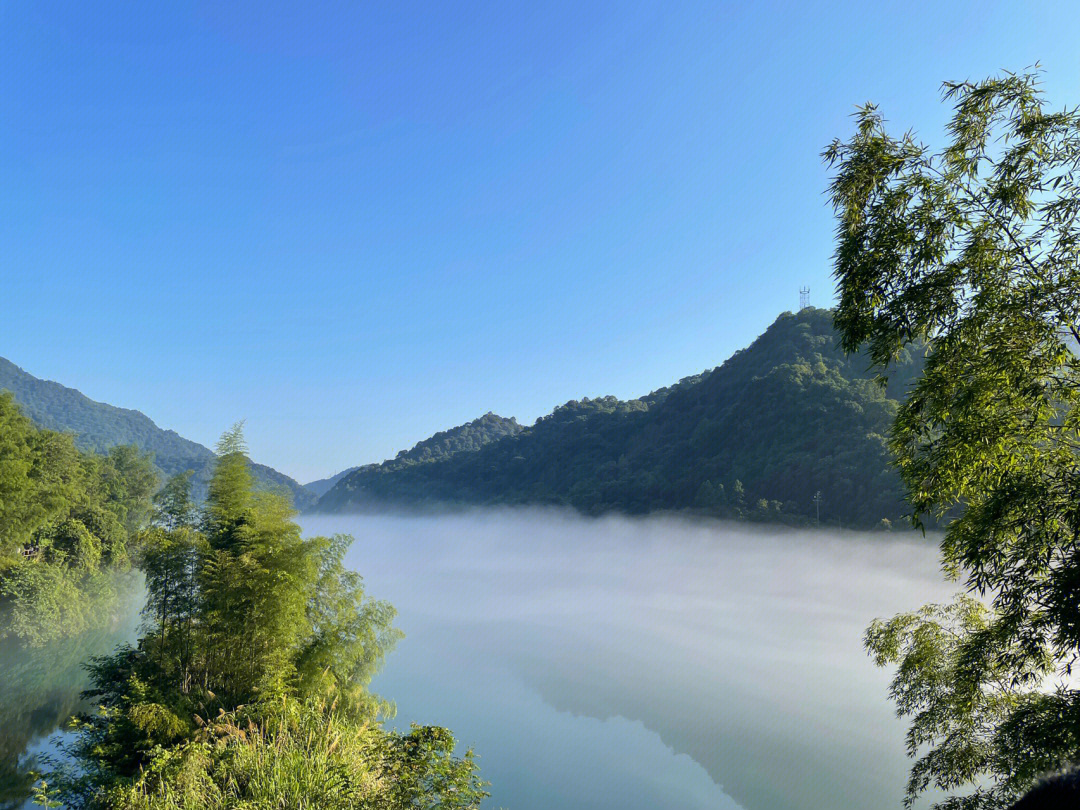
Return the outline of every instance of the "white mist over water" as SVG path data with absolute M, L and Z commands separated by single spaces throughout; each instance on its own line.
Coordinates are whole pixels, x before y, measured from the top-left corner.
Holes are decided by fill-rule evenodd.
M 871 619 L 950 598 L 957 586 L 942 580 L 935 543 L 914 534 L 825 533 L 669 518 L 584 518 L 557 510 L 482 510 L 439 517 L 303 516 L 305 534 L 352 533 L 356 538 L 348 563 L 363 575 L 369 594 L 395 604 L 405 636 L 374 683 L 375 692 L 398 703 L 396 726 L 416 722 L 448 726 L 463 745 L 476 747 L 483 777 L 493 782 L 488 806 L 531 810 L 569 807 L 596 810 L 742 808 L 746 810 L 855 810 L 899 806 L 909 764 L 903 749 L 904 723 L 896 719 L 886 693 L 890 673 L 876 669 L 862 649 L 862 634 Z

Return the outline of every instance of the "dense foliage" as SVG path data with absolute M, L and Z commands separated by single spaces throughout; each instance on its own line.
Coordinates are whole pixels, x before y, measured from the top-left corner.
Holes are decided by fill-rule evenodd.
M 522 428 L 513 417 L 508 419 L 489 412 L 483 416 L 466 424 L 445 431 L 441 431 L 415 445 L 411 449 L 400 451 L 390 466 L 399 469 L 413 464 L 437 461 L 449 458 L 457 453 L 475 451 L 490 443 L 507 436 L 514 436 L 520 433 Z
M 909 751 L 917 757 L 908 790 L 909 803 L 931 785 L 956 794 L 937 806 L 959 810 L 1005 807 L 1041 773 L 1080 760 L 1080 690 L 1071 672 L 1080 657 L 1080 363 L 1076 350 L 1080 326 L 1080 112 L 1049 109 L 1034 75 L 1007 75 L 977 83 L 946 84 L 945 97 L 955 103 L 947 147 L 935 153 L 909 135 L 891 138 L 873 105 L 859 111 L 855 135 L 828 148 L 826 158 L 837 170 L 830 189 L 839 220 L 836 271 L 841 297 L 836 319 L 847 349 L 868 345 L 872 359 L 883 365 L 916 339 L 927 346 L 925 372 L 897 414 L 891 443 L 914 506 L 920 515 L 953 514 L 941 546 L 946 567 L 989 605 L 970 598 L 874 624 L 866 641 L 878 663 L 899 665 L 891 688 L 901 714 L 910 716 Z
M 414 726 L 409 734 L 385 731 L 375 723 L 346 715 L 317 701 L 285 698 L 278 702 L 221 714 L 206 723 L 185 743 L 155 748 L 136 778 L 110 781 L 105 791 L 90 787 L 91 780 L 84 780 L 77 794 L 71 781 L 38 785 L 37 796 L 42 805 L 63 798 L 65 804 L 146 810 L 213 810 L 243 807 L 390 810 L 444 810 L 477 808 L 486 794 L 476 778 L 472 756 L 456 757 L 454 738 L 443 728 Z
M 758 340 L 717 368 L 630 402 L 608 397 L 569 402 L 528 428 L 518 429 L 473 451 L 413 459 L 425 442 L 391 462 L 361 468 L 348 475 L 319 500 L 320 511 L 377 508 L 390 504 L 426 505 L 465 504 L 562 504 L 595 514 L 611 509 L 631 512 L 692 509 L 714 515 L 798 522 L 820 519 L 833 525 L 874 527 L 902 516 L 906 511 L 900 479 L 890 467 L 887 434 L 901 397 L 920 367 L 918 352 L 906 352 L 893 365 L 889 388 L 879 387 L 865 357 L 848 355 L 840 348 L 829 311 L 809 309 L 782 315 Z
M 190 476 L 175 476 L 156 496 L 152 527 L 145 533 L 142 557 L 148 595 L 143 615 L 145 632 L 139 643 L 93 661 L 89 694 L 100 705 L 100 713 L 84 717 L 73 752 L 79 768 L 55 773 L 41 787 L 43 802 L 54 795 L 70 807 L 157 808 L 305 806 L 331 808 L 475 808 L 484 794 L 470 753 L 456 757 L 453 737 L 443 728 L 417 727 L 407 736 L 384 731 L 376 720 L 383 706 L 365 687 L 399 634 L 393 627 L 394 609 L 365 595 L 360 577 L 343 566 L 351 537 L 302 539 L 288 500 L 280 494 L 256 490 L 238 427 L 222 438 L 204 506 L 197 510 L 190 498 Z
M 202 498 L 214 464 L 214 454 L 208 448 L 180 436 L 173 431 L 160 428 L 150 419 L 139 411 L 124 409 L 91 400 L 79 392 L 56 383 L 36 378 L 0 357 L 0 391 L 9 390 L 24 411 L 38 426 L 55 431 L 75 434 L 75 446 L 87 452 L 103 454 L 118 445 L 132 445 L 152 455 L 154 463 L 164 478 L 190 470 L 194 471 L 193 489 L 196 499 Z M 315 496 L 289 477 L 264 465 L 251 465 L 261 489 L 288 489 L 298 509 L 304 508 L 315 502 Z
M 442 461 L 457 453 L 476 451 L 485 445 L 507 436 L 517 435 L 522 429 L 514 418 L 505 418 L 489 412 L 480 418 L 448 430 L 439 432 L 415 445 L 410 449 L 400 451 L 394 459 L 382 463 L 350 468 L 326 479 L 322 479 L 305 485 L 309 491 L 320 497 L 335 487 L 340 481 L 358 471 L 379 471 L 384 472 L 405 469 L 416 464 Z
M 113 447 L 103 456 L 80 453 L 69 435 L 36 428 L 22 413 L 9 394 L 0 392 L 0 638 L 12 636 L 37 645 L 108 623 L 114 615 L 124 573 L 130 571 L 137 548 L 137 532 L 144 521 L 157 480 L 148 459 L 129 446 Z

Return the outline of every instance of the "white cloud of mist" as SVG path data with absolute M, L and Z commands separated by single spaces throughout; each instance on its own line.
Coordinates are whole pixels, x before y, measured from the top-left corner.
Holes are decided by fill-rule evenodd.
M 495 509 L 436 516 L 306 516 L 301 520 L 308 534 L 347 532 L 357 537 L 349 563 L 364 575 L 370 594 L 394 603 L 407 636 L 375 683 L 377 692 L 398 702 L 401 720 L 447 724 L 464 744 L 477 746 L 484 777 L 493 781 L 491 805 L 527 810 L 558 807 L 634 810 L 638 808 L 877 808 L 899 803 L 909 764 L 903 750 L 903 727 L 885 696 L 889 673 L 875 669 L 862 649 L 861 636 L 871 619 L 948 598 L 957 587 L 942 580 L 935 543 L 912 533 L 827 533 L 666 517 L 589 519 L 554 509 Z

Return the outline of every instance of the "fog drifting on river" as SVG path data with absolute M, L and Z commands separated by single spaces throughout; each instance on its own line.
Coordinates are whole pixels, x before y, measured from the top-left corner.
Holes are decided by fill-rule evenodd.
M 462 743 L 476 747 L 484 777 L 493 782 L 491 806 L 528 810 L 571 809 L 742 808 L 746 810 L 855 810 L 899 806 L 909 763 L 903 751 L 903 725 L 885 696 L 890 673 L 875 669 L 862 648 L 861 635 L 871 619 L 948 598 L 956 587 L 942 581 L 935 544 L 911 533 L 873 534 L 811 532 L 669 518 L 582 518 L 559 510 L 483 510 L 441 517 L 315 516 L 302 518 L 306 534 L 346 532 L 357 537 L 348 563 L 364 575 L 369 593 L 395 604 L 405 636 L 373 688 L 399 705 L 398 725 L 413 721 L 450 726 Z

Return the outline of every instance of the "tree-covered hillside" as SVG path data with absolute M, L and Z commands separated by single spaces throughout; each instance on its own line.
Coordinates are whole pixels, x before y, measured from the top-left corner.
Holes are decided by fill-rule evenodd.
M 869 527 L 907 514 L 899 479 L 890 466 L 886 438 L 901 395 L 921 367 L 918 359 L 906 353 L 893 368 L 887 389 L 880 387 L 864 357 L 844 355 L 834 334 L 831 310 L 808 309 L 781 315 L 760 338 L 719 367 L 629 402 L 607 397 L 569 402 L 535 423 L 478 449 L 408 465 L 396 460 L 360 468 L 344 478 L 319 500 L 319 511 L 383 508 L 388 505 L 433 506 L 452 504 L 562 504 L 594 514 L 614 509 L 636 514 L 656 510 L 696 510 L 715 515 L 798 522 L 815 520 L 819 509 L 822 524 Z
M 0 391 L 9 390 L 24 413 L 41 428 L 75 434 L 75 445 L 85 451 L 102 453 L 117 445 L 135 445 L 144 452 L 152 453 L 155 466 L 167 477 L 189 470 L 193 471 L 193 491 L 198 498 L 203 498 L 215 457 L 211 450 L 172 431 L 160 428 L 143 413 L 93 401 L 80 392 L 57 383 L 36 378 L 4 358 L 0 358 Z M 258 485 L 267 488 L 285 488 L 290 492 L 297 507 L 302 509 L 314 503 L 316 497 L 291 478 L 269 467 L 252 464 Z
M 115 613 L 115 606 L 124 588 L 121 575 L 130 569 L 139 544 L 138 534 L 150 507 L 150 496 L 158 482 L 148 459 L 131 446 L 115 446 L 103 455 L 79 452 L 70 435 L 38 428 L 24 415 L 8 393 L 0 391 L 0 639 L 13 637 L 36 645 L 105 625 Z
M 429 438 L 418 443 L 410 449 L 400 451 L 394 460 L 383 465 L 393 469 L 400 469 L 415 464 L 441 461 L 450 457 L 457 453 L 475 451 L 488 444 L 508 436 L 514 436 L 521 432 L 522 428 L 513 417 L 508 419 L 489 412 L 481 417 L 470 422 L 445 431 L 438 432 Z
M 303 485 L 307 491 L 317 498 L 322 496 L 327 492 L 343 478 L 358 469 L 359 467 L 355 466 L 337 473 L 329 477 L 309 482 Z
M 437 433 L 406 450 L 400 451 L 394 459 L 378 464 L 370 464 L 345 470 L 330 478 L 316 481 L 306 485 L 309 491 L 321 496 L 335 488 L 339 482 L 357 473 L 370 473 L 380 475 L 407 469 L 415 465 L 443 461 L 457 453 L 477 451 L 484 446 L 509 436 L 518 435 L 524 428 L 512 417 L 507 419 L 489 411 L 483 416 L 465 424 Z

